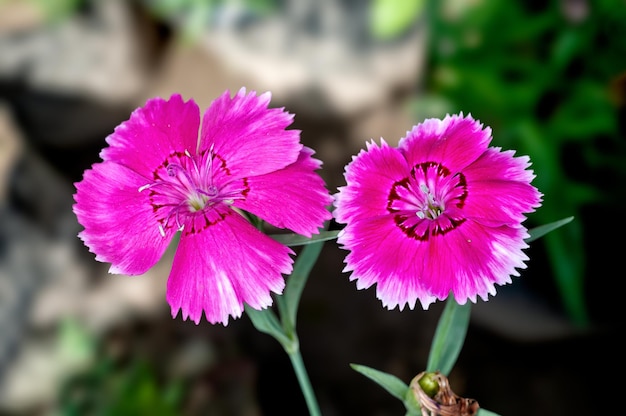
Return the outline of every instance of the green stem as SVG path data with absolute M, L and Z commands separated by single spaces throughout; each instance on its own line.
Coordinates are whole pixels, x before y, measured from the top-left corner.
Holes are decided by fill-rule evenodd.
M 308 408 L 310 416 L 320 416 L 321 413 L 316 399 L 305 367 L 300 352 L 298 340 L 296 339 L 292 345 L 292 348 L 285 348 L 291 361 L 293 367 Z

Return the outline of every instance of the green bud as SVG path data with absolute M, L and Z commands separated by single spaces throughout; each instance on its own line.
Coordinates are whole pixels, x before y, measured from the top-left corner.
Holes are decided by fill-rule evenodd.
M 440 388 L 439 384 L 436 379 L 437 373 L 426 373 L 417 381 L 420 387 L 428 397 L 432 398 L 438 393 Z

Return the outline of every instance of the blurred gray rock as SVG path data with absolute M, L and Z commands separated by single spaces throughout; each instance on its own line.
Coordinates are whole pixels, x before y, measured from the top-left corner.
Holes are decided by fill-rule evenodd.
M 97 160 L 106 136 L 137 107 L 136 101 L 151 75 L 160 47 L 159 31 L 133 1 L 81 1 L 81 9 L 64 20 L 50 24 L 27 13 L 20 2 L 1 3 L 0 10 L 1 17 L 18 16 L 0 30 L 0 335 L 0 412 L 24 412 L 50 403 L 58 392 L 59 384 L 86 362 L 87 356 L 75 357 L 75 350 L 64 341 L 63 322 L 69 320 L 85 331 L 85 336 L 94 339 L 117 323 L 130 317 L 167 313 L 164 297 L 166 271 L 157 266 L 151 274 L 135 280 L 124 277 L 107 279 L 106 267 L 96 262 L 77 237 L 80 228 L 72 211 L 74 187 L 72 183 L 80 179 L 84 170 Z M 114 308 L 111 299 L 118 299 Z
M 145 27 L 133 12 L 132 3 L 120 0 L 96 1 L 86 1 L 82 9 L 60 22 L 27 28 L 14 27 L 12 31 L 0 31 L 0 79 L 11 80 L 20 80 L 34 89 L 78 95 L 100 101 L 117 103 L 121 101 L 131 100 L 142 90 L 153 50 L 146 42 Z
M 82 6 L 74 13 L 59 22 L 42 21 L 34 25 L 31 19 L 23 19 L 26 23 L 12 25 L 10 30 L 0 30 L 0 101 L 6 102 L 29 147 L 40 154 L 60 172 L 73 181 L 78 180 L 84 170 L 97 160 L 98 152 L 104 145 L 104 138 L 138 105 L 137 101 L 157 66 L 162 43 L 167 36 L 149 14 L 137 7 L 135 3 L 117 0 L 107 1 L 90 0 L 78 3 Z M 4 14 L 11 14 L 13 3 L 6 3 L 0 10 Z
M 266 17 L 251 19 L 239 6 L 227 2 L 218 12 L 218 19 L 206 31 L 202 38 L 203 46 L 223 60 L 224 65 L 244 78 L 271 91 L 278 101 L 290 103 L 290 107 L 323 116 L 333 115 L 350 116 L 389 103 L 399 91 L 411 91 L 416 87 L 424 65 L 426 33 L 425 22 L 417 22 L 407 34 L 391 41 L 380 41 L 371 35 L 369 25 L 369 2 L 339 1 L 327 0 L 321 1 L 291 0 L 284 3 L 284 7 Z

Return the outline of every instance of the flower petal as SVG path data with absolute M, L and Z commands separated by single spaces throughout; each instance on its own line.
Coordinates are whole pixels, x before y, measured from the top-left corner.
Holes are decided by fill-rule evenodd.
M 359 218 L 369 217 L 388 214 L 387 207 L 390 189 L 395 182 L 407 176 L 410 170 L 402 154 L 396 149 L 389 146 L 383 139 L 380 146 L 372 142 L 367 144 L 367 151 L 362 150 L 345 169 L 345 175 L 347 186 L 339 187 L 339 191 L 335 196 L 335 206 L 334 215 L 338 222 L 346 223 Z
M 331 219 L 329 208 L 332 198 L 325 187 L 324 180 L 314 171 L 320 168 L 322 162 L 311 157 L 315 153 L 310 149 L 305 147 L 301 152 L 297 161 L 283 169 L 260 176 L 255 176 L 248 179 L 248 184 L 250 191 L 244 200 L 235 201 L 233 205 L 251 213 L 277 227 L 289 229 L 297 233 L 308 237 L 318 232 L 324 221 Z
M 524 227 L 501 226 L 496 228 L 485 227 L 475 222 L 468 220 L 459 227 L 448 233 L 431 238 L 428 245 L 424 245 L 415 254 L 416 258 L 428 258 L 428 269 L 421 277 L 424 285 L 433 295 L 443 301 L 452 291 L 457 302 L 463 305 L 468 299 L 476 303 L 476 295 L 480 296 L 483 300 L 487 300 L 489 294 L 496 295 L 495 284 L 503 285 L 511 282 L 511 276 L 519 276 L 517 269 L 527 268 L 524 262 L 529 259 L 522 250 L 529 246 L 523 240 L 529 235 Z
M 135 275 L 144 273 L 159 260 L 170 242 L 174 232 L 169 230 L 164 237 L 160 234 L 159 227 L 146 194 L 138 191 L 139 187 L 145 184 L 144 178 L 126 167 L 110 162 L 103 162 L 94 165 L 92 169 L 85 171 L 83 180 L 76 184 L 75 202 L 73 210 L 84 229 L 79 235 L 91 252 L 96 254 L 96 260 L 111 263 L 110 272 Z
M 173 263 L 167 286 L 167 298 L 174 318 L 181 309 L 183 319 L 191 318 L 198 325 L 204 312 L 207 320 L 212 323 L 219 322 L 226 326 L 229 317 L 238 318 L 242 314 L 244 302 L 256 309 L 261 309 L 273 304 L 270 292 L 281 293 L 284 287 L 284 277 L 280 274 L 289 274 L 292 269 L 292 251 L 263 234 L 255 228 L 240 215 L 225 206 L 220 208 L 223 219 L 195 234 L 183 233 Z
M 121 123 L 107 139 L 108 147 L 102 150 L 101 155 L 102 159 L 116 162 L 125 166 L 148 178 L 152 179 L 153 172 L 171 153 L 189 151 L 192 155 L 196 152 L 198 144 L 198 134 L 200 122 L 200 113 L 197 105 L 192 99 L 184 103 L 180 95 L 174 95 L 167 101 L 161 98 L 149 99 L 144 106 L 135 110 L 127 121 Z
M 204 150 L 213 147 L 213 151 L 226 161 L 231 175 L 235 178 L 249 177 L 264 174 L 281 169 L 295 162 L 302 147 L 299 130 L 284 130 L 293 122 L 293 116 L 280 108 L 268 108 L 270 92 L 257 96 L 254 91 L 247 94 L 243 88 L 231 99 L 228 90 L 212 103 L 203 116 L 200 148 Z
M 488 126 L 484 130 L 482 124 L 475 120 L 469 115 L 465 117 L 461 115 L 446 116 L 443 120 L 435 119 L 428 119 L 414 127 L 405 138 L 401 139 L 398 146 L 404 154 L 408 162 L 412 166 L 421 163 L 434 161 L 440 163 L 453 172 L 459 171 L 477 159 L 487 148 L 491 140 L 491 130 Z
M 528 157 L 513 157 L 514 151 L 500 152 L 498 148 L 489 148 L 478 160 L 463 170 L 467 180 L 468 197 L 463 211 L 466 216 L 485 225 L 496 226 L 507 224 L 512 225 L 519 224 L 525 220 L 525 214 L 532 212 L 540 205 L 542 194 L 530 183 L 534 177 L 532 170 L 527 170 L 530 164 Z
M 357 289 L 365 289 L 377 283 L 377 296 L 387 308 L 392 309 L 398 306 L 402 310 L 407 303 L 412 310 L 418 298 L 425 310 L 435 299 L 422 284 L 420 279 L 428 265 L 430 259 L 417 257 L 414 253 L 425 243 L 408 237 L 395 225 L 393 216 L 387 215 L 352 221 L 340 232 L 337 241 L 344 249 L 351 250 L 345 260 L 346 266 L 343 272 L 352 271 L 351 280 L 357 280 Z
M 433 236 L 426 242 L 409 238 L 395 227 L 391 216 L 380 216 L 351 223 L 339 234 L 338 241 L 342 248 L 350 251 L 345 260 L 347 265 L 344 271 L 352 271 L 351 280 L 357 279 L 357 289 L 364 289 L 376 284 L 377 296 L 387 308 L 392 309 L 398 306 L 402 310 L 406 303 L 412 310 L 418 298 L 425 310 L 436 299 L 444 300 L 452 292 L 458 302 L 463 304 L 469 299 L 475 303 L 477 295 L 486 301 L 489 294 L 495 295 L 495 283 L 500 285 L 512 282 L 510 276 L 520 276 L 516 268 L 523 269 L 528 258 L 521 250 L 529 246 L 522 240 L 529 235 L 523 227 L 509 227 L 487 228 L 470 221 L 449 233 Z

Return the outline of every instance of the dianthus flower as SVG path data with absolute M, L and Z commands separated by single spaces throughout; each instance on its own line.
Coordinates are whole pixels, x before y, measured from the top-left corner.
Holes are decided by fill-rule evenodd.
M 534 177 L 528 156 L 514 157 L 514 152 L 488 146 L 492 139 L 490 130 L 469 116 L 465 117 L 461 114 L 438 119 L 428 119 L 414 127 L 399 143 L 396 149 L 382 140 L 380 146 L 372 141 L 345 168 L 345 184 L 335 196 L 334 216 L 339 223 L 345 224 L 337 239 L 342 248 L 350 251 L 345 260 L 344 272 L 351 272 L 350 280 L 357 280 L 357 289 L 364 289 L 376 284 L 377 296 L 388 309 L 407 305 L 412 309 L 418 298 L 424 309 L 437 299 L 442 300 L 452 293 L 458 303 L 475 302 L 477 294 L 484 300 L 496 293 L 495 286 L 511 282 L 511 276 L 519 276 L 518 268 L 525 268 L 527 229 L 522 225 L 526 213 L 532 212 L 540 205 L 541 195 L 530 183 Z
M 98 261 L 111 263 L 110 272 L 131 275 L 143 274 L 159 260 L 177 232 L 181 232 L 167 284 L 167 298 L 174 318 L 181 309 L 183 318 L 199 323 L 203 310 L 209 322 L 227 324 L 228 318 L 241 316 L 244 303 L 258 310 L 272 304 L 271 292 L 281 293 L 284 287 L 283 275 L 291 272 L 294 252 L 257 229 L 244 216 L 246 211 L 279 228 L 285 228 L 309 237 L 318 230 L 330 216 L 328 208 L 332 200 L 321 177 L 315 172 L 322 164 L 311 156 L 314 152 L 300 143 L 300 131 L 286 129 L 294 117 L 280 108 L 269 108 L 270 94 L 257 95 L 242 88 L 233 98 L 226 92 L 214 101 L 203 115 L 201 126 L 199 106 L 192 100 L 184 102 L 180 95 L 174 95 L 168 100 L 154 98 L 136 110 L 106 138 L 108 146 L 100 154 L 102 161 L 85 171 L 83 179 L 76 186 L 74 212 L 84 229 L 79 235 Z

